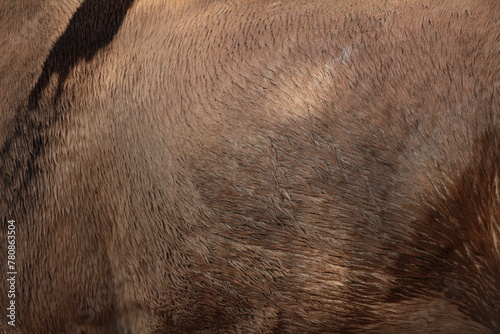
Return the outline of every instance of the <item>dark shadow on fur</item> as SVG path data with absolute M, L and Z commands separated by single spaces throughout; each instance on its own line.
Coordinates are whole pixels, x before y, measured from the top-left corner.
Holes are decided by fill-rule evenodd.
M 46 142 L 43 133 L 55 123 L 60 116 L 53 112 L 46 115 L 39 113 L 28 112 L 35 110 L 39 107 L 39 101 L 53 74 L 59 73 L 58 89 L 54 99 L 54 104 L 58 101 L 63 91 L 64 84 L 74 66 L 82 59 L 89 61 L 96 55 L 98 51 L 111 43 L 114 37 L 119 30 L 128 11 L 135 0 L 111 0 L 107 1 L 93 0 L 86 0 L 76 11 L 65 31 L 55 43 L 44 64 L 42 72 L 29 96 L 27 113 L 22 106 L 17 112 L 16 121 L 17 125 L 11 136 L 7 138 L 0 152 L 0 174 L 3 180 L 4 189 L 17 189 L 14 193 L 19 199 L 20 203 L 25 202 L 19 190 L 24 188 L 40 171 L 37 162 L 38 157 L 43 154 Z M 27 153 L 17 157 L 14 151 Z
M 42 73 L 29 97 L 29 109 L 32 110 L 37 108 L 42 94 L 49 82 L 52 75 L 58 72 L 59 78 L 57 93 L 54 98 L 55 103 L 61 96 L 63 89 L 63 85 L 67 78 L 72 68 L 82 59 L 89 61 L 96 55 L 99 50 L 111 43 L 121 26 L 128 11 L 134 2 L 134 0 L 112 0 L 108 1 L 94 0 L 86 0 L 77 10 L 71 19 L 65 31 L 56 42 L 44 64 Z

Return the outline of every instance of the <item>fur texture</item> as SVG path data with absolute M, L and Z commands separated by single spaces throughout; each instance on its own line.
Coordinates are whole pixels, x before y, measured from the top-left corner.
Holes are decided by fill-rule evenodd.
M 7 219 L 16 219 L 18 279 L 16 328 L 0 321 L 0 333 L 487 333 L 500 333 L 500 4 L 497 0 L 345 0 L 238 0 L 85 0 L 0 0 L 0 246 L 6 250 Z M 0 299 L 3 310 L 8 302 L 3 283 Z

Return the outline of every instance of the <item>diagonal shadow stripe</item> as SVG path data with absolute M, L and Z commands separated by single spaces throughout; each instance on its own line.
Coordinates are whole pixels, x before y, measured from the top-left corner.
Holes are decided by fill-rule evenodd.
M 67 80 L 72 68 L 81 60 L 90 61 L 102 48 L 111 43 L 121 26 L 128 11 L 133 4 L 135 0 L 85 0 L 70 20 L 67 28 L 54 45 L 49 54 L 43 66 L 42 72 L 29 96 L 28 110 L 20 106 L 14 121 L 15 125 L 12 133 L 5 141 L 0 150 L 0 188 L 4 192 L 0 198 L 0 218 L 3 213 L 7 214 L 9 210 L 19 209 L 29 203 L 27 186 L 43 172 L 43 168 L 40 164 L 40 157 L 44 155 L 46 146 L 50 139 L 46 137 L 47 129 L 53 127 L 60 115 L 53 109 L 34 112 L 39 106 L 40 99 L 50 80 L 51 76 L 58 73 L 59 77 L 57 93 L 54 97 L 54 102 L 58 101 L 63 91 L 64 82 Z
M 56 73 L 59 73 L 58 88 L 53 102 L 57 102 L 62 94 L 64 81 L 66 81 L 71 70 L 78 62 L 84 59 L 89 62 L 97 53 L 101 49 L 110 44 L 119 30 L 129 9 L 136 0 L 86 0 L 76 11 L 69 23 L 65 31 L 56 42 L 50 52 L 44 64 L 42 72 L 35 86 L 31 92 L 29 98 L 29 110 L 37 109 L 41 97 L 50 80 L 51 76 Z

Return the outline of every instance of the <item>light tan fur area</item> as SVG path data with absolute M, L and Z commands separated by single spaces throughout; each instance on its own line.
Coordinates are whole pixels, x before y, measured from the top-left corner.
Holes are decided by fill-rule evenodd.
M 496 1 L 325 1 L 180 1 L 136 0 L 112 43 L 90 60 L 77 63 L 64 87 L 57 123 L 46 132 L 45 154 L 38 159 L 43 172 L 26 191 L 27 203 L 9 201 L 16 189 L 1 189 L 2 206 L 18 223 L 18 333 L 392 333 L 500 333 L 500 279 L 498 169 L 500 65 L 500 4 Z M 0 146 L 13 130 L 16 113 L 24 108 L 52 45 L 63 31 L 79 1 L 0 1 Z M 54 109 L 52 102 L 59 78 L 54 76 L 41 99 L 40 120 Z M 0 333 L 11 333 L 2 319 Z M 0 298 L 2 307 L 8 302 L 3 292 Z

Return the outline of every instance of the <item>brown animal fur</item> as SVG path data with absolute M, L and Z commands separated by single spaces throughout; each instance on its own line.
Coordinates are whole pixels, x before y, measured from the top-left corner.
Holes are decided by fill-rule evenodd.
M 136 0 L 118 16 L 126 1 L 66 0 L 0 0 L 0 174 L 1 250 L 6 249 L 6 220 L 17 220 L 17 327 L 9 327 L 2 315 L 0 333 L 500 333 L 500 2 L 493 0 L 344 0 L 267 0 Z M 97 43 L 94 39 L 108 23 L 115 29 Z M 109 10 L 99 21 L 85 16 L 93 10 Z M 8 302 L 3 283 L 0 300 L 3 311 Z

